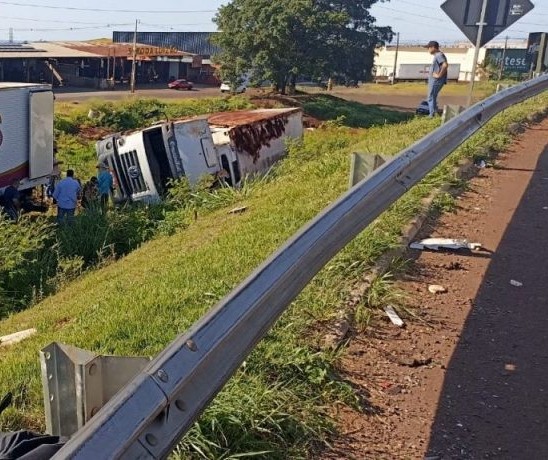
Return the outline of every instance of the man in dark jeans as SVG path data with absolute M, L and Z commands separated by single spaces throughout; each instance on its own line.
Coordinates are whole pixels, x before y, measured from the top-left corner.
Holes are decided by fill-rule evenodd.
M 433 56 L 433 62 L 430 70 L 428 82 L 428 96 L 429 116 L 432 117 L 438 113 L 437 98 L 442 88 L 447 82 L 448 63 L 444 53 L 441 52 L 439 43 L 435 41 L 430 41 L 426 47 L 431 55 Z
M 6 188 L 1 198 L 1 203 L 3 207 L 4 211 L 8 216 L 11 220 L 17 221 L 21 207 L 21 203 L 19 190 L 18 190 L 20 183 L 18 179 L 12 181 L 11 185 Z

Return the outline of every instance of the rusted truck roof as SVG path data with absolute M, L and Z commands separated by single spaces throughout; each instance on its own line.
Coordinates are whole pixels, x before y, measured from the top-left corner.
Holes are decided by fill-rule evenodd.
M 300 112 L 301 108 L 282 108 L 280 109 L 259 109 L 231 112 L 224 112 L 211 115 L 207 117 L 208 123 L 213 126 L 231 128 L 239 126 L 252 124 L 275 119 L 281 117 L 285 117 L 294 113 Z
M 229 112 L 217 114 L 208 117 L 208 122 L 212 129 L 224 129 L 228 131 L 228 137 L 237 150 L 248 153 L 256 162 L 259 158 L 261 149 L 265 146 L 270 146 L 271 141 L 284 135 L 289 116 L 302 112 L 300 108 L 284 108 L 282 109 L 259 109 L 236 112 Z

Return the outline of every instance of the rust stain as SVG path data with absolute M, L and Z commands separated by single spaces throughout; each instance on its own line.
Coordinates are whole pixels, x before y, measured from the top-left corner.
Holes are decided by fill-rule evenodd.
M 248 153 L 253 159 L 255 164 L 260 156 L 260 151 L 262 147 L 269 147 L 272 140 L 280 138 L 284 134 L 289 115 L 301 111 L 298 109 L 279 111 L 259 110 L 236 112 L 230 112 L 213 115 L 207 119 L 211 125 L 230 128 L 228 134 L 233 145 L 239 150 Z

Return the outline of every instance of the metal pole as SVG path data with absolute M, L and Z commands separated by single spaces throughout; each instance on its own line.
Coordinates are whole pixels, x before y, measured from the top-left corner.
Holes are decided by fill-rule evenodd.
M 111 61 L 110 63 L 111 57 L 110 53 L 111 49 L 110 46 L 107 51 L 107 64 L 106 75 L 106 79 L 109 80 L 110 78 L 110 69 Z
M 133 40 L 132 66 L 131 77 L 131 84 L 130 82 L 131 93 L 135 93 L 136 68 L 137 43 L 137 34 L 138 20 L 136 20 L 135 23 L 135 30 Z
M 505 61 L 508 44 L 508 40 L 509 38 L 510 37 L 506 36 L 505 41 L 501 62 L 499 74 L 499 80 L 501 80 L 502 79 L 505 67 Z
M 477 40 L 475 50 L 472 70 L 470 87 L 467 104 L 468 107 L 472 105 L 473 99 L 473 93 L 474 89 L 477 66 L 482 40 L 484 26 L 486 25 L 485 22 L 486 13 L 488 0 L 483 0 L 482 8 L 480 17 L 480 21 L 477 25 L 479 26 Z
M 396 47 L 394 65 L 393 72 L 393 76 L 391 84 L 395 84 L 396 75 L 397 69 L 398 56 L 400 39 L 400 33 L 398 32 L 396 36 Z

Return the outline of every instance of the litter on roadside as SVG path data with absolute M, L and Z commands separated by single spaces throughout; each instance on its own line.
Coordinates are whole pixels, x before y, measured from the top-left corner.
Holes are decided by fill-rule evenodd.
M 34 328 L 29 329 L 25 330 L 19 332 L 4 336 L 0 337 L 0 347 L 9 346 L 13 345 L 22 341 L 30 337 L 38 331 Z
M 523 287 L 523 283 L 520 282 L 515 280 L 511 280 L 510 283 L 512 286 L 517 287 Z
M 391 306 L 386 306 L 384 310 L 387 315 L 393 324 L 398 327 L 402 327 L 404 326 L 404 322 L 403 321 L 396 312 L 394 308 Z
M 430 285 L 428 288 L 429 292 L 432 294 L 440 294 L 448 292 L 446 291 L 448 290 L 444 287 L 440 285 Z
M 245 212 L 249 208 L 246 206 L 241 206 L 243 207 L 238 207 L 233 209 L 228 212 L 228 214 L 240 214 Z
M 482 246 L 480 243 L 470 243 L 466 240 L 458 239 L 436 238 L 429 238 L 417 242 L 411 243 L 409 247 L 412 249 L 421 250 L 432 250 L 436 251 L 443 250 L 461 250 L 465 249 L 473 251 L 481 250 Z

